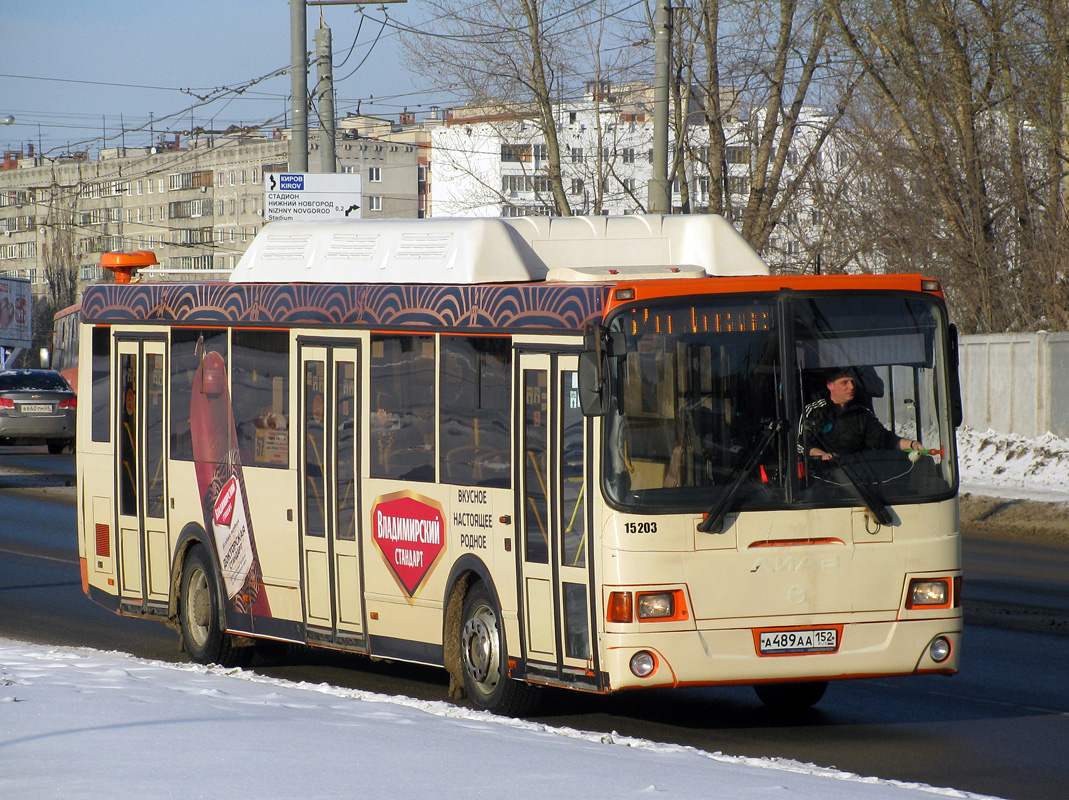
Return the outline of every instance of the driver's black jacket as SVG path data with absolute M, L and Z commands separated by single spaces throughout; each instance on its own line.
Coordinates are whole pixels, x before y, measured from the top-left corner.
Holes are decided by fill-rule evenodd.
M 896 449 L 900 438 L 882 425 L 871 409 L 855 402 L 848 404 L 841 412 L 837 406 L 825 398 L 807 405 L 804 411 L 798 445 L 799 452 L 805 456 L 813 446 L 834 454 L 847 454 L 867 450 Z

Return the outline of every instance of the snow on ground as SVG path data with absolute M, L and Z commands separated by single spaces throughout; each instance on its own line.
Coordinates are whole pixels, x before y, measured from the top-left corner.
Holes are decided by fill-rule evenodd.
M 160 662 L 84 649 L 43 647 L 0 639 L 0 797 L 39 800 L 56 798 L 154 800 L 239 796 L 264 800 L 399 797 L 468 798 L 472 797 L 709 798 L 728 800 L 763 797 L 796 800 L 914 800 L 939 797 L 979 798 L 966 792 L 868 778 L 791 761 L 733 757 L 684 747 L 503 718 L 446 704 L 262 677 L 242 670 Z
M 1069 441 L 1049 434 L 1033 439 L 1011 434 L 997 434 L 992 431 L 980 432 L 963 426 L 958 431 L 957 437 L 961 487 L 962 491 L 989 496 L 1060 502 L 1069 502 Z

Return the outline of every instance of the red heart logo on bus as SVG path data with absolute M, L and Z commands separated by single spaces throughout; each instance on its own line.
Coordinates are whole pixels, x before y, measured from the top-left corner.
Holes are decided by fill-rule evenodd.
M 215 524 L 222 526 L 229 526 L 233 516 L 237 494 L 237 481 L 236 476 L 231 476 L 220 492 L 213 509 L 213 517 Z
M 401 587 L 412 598 L 435 565 L 445 548 L 445 520 L 441 505 L 433 500 L 409 491 L 402 491 L 378 497 L 372 509 L 372 524 L 374 541 Z

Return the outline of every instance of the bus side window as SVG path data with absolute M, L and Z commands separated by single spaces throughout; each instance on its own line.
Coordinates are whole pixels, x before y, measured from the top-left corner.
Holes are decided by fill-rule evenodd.
M 234 330 L 232 336 L 233 367 L 232 372 L 232 391 L 234 414 L 241 460 L 244 465 L 288 468 L 289 388 L 289 349 L 288 334 L 278 331 L 246 331 Z
M 435 409 L 435 349 L 433 336 L 396 335 L 374 335 L 371 340 L 370 396 L 370 436 L 371 477 L 431 482 L 435 479 L 434 413 Z
M 107 326 L 99 326 L 92 329 L 92 359 L 91 363 L 92 377 L 92 414 L 91 425 L 93 442 L 110 442 L 110 412 L 111 408 L 110 395 L 111 357 L 111 328 Z
M 440 426 L 441 482 L 462 485 L 507 488 L 510 484 L 511 340 L 505 337 L 442 336 L 441 341 Z

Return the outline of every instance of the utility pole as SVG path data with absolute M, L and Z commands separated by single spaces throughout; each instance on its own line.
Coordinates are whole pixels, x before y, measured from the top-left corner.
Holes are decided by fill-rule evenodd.
M 291 22 L 291 132 L 288 169 L 292 172 L 308 172 L 308 115 L 307 6 L 360 5 L 379 5 L 408 2 L 406 0 L 290 0 Z M 318 76 L 317 99 L 319 103 L 319 115 L 323 122 L 321 134 L 321 162 L 322 172 L 334 172 L 336 168 L 334 157 L 334 137 L 333 78 L 330 48 L 330 31 L 321 25 L 316 37 L 317 42 Z M 329 127 L 330 169 L 326 169 L 326 156 L 323 150 Z M 325 31 L 327 56 L 322 56 L 319 31 Z M 329 106 L 324 108 L 324 99 Z
M 290 0 L 291 22 L 291 132 L 288 169 L 292 172 L 308 172 L 308 114 L 306 45 L 307 39 L 306 0 Z
M 653 214 L 667 214 L 671 212 L 670 203 L 671 196 L 668 183 L 669 93 L 671 42 L 671 0 L 657 0 L 654 21 L 655 29 L 654 118 L 652 177 L 648 185 L 648 211 Z

